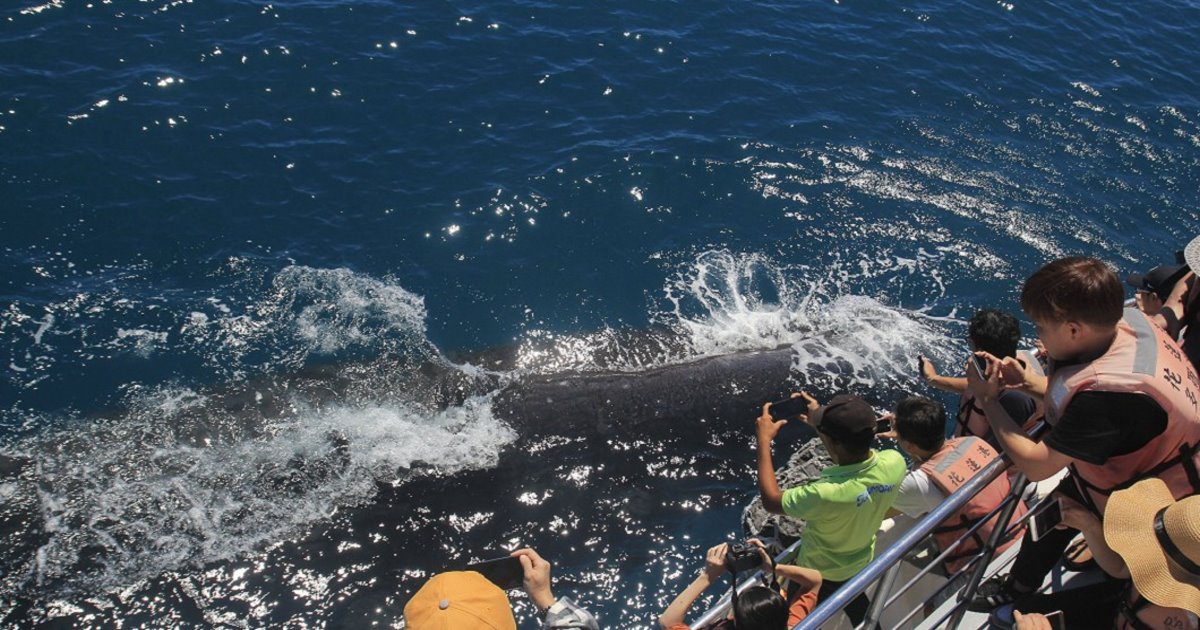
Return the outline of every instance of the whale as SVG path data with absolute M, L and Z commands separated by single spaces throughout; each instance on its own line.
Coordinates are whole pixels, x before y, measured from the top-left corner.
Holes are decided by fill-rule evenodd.
M 805 385 L 806 375 L 795 373 L 793 348 L 728 353 L 635 370 L 571 370 L 547 373 L 481 369 L 441 357 L 382 356 L 369 361 L 311 366 L 296 372 L 210 388 L 157 425 L 187 452 L 262 440 L 280 420 L 357 400 L 394 398 L 433 412 L 455 408 L 477 399 L 487 399 L 491 413 L 519 436 L 500 452 L 494 468 L 457 475 L 462 479 L 551 479 L 555 473 L 526 457 L 531 445 L 557 435 L 591 445 L 614 439 L 689 439 L 702 451 L 706 434 L 728 432 L 750 436 L 764 402 L 780 399 Z M 12 592 L 87 591 L 94 587 L 85 576 L 115 566 L 113 557 L 146 541 L 123 538 L 120 514 L 99 519 L 76 513 L 65 519 L 46 506 L 46 496 L 69 496 L 77 479 L 65 480 L 43 476 L 45 460 L 114 439 L 110 433 L 126 431 L 130 408 L 100 411 L 86 428 L 62 432 L 70 439 L 39 442 L 42 451 L 0 452 L 0 491 L 5 499 L 0 510 L 0 538 L 7 542 L 0 554 L 0 571 L 6 576 L 0 588 Z M 335 427 L 322 434 L 324 445 L 258 464 L 240 494 L 285 502 L 337 480 L 352 466 L 351 452 L 363 446 Z M 447 482 L 434 463 L 416 460 L 380 477 L 374 503 L 406 504 L 405 496 L 427 496 Z M 161 455 L 145 452 L 136 457 L 157 458 L 151 462 L 129 462 L 129 471 L 151 464 L 159 476 L 188 475 L 191 462 L 163 463 Z M 44 570 L 46 550 L 65 532 L 73 547 L 64 555 L 60 550 L 54 571 Z M 215 535 L 205 529 L 202 515 L 177 519 L 186 537 L 198 538 Z M 803 444 L 815 434 L 803 423 L 794 423 L 794 439 Z M 155 509 L 181 509 L 181 501 L 156 498 Z M 641 508 L 650 511 L 659 499 L 648 493 Z M 253 522 L 253 513 L 236 517 Z

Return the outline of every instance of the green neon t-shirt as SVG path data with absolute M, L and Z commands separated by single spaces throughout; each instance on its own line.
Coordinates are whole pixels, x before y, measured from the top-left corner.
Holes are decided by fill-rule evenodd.
M 805 520 L 806 525 L 796 564 L 820 571 L 826 580 L 841 582 L 853 577 L 873 559 L 876 532 L 895 498 L 906 471 L 906 463 L 901 454 L 894 450 L 873 451 L 865 461 L 854 464 L 825 468 L 817 480 L 784 491 L 781 505 L 785 514 Z

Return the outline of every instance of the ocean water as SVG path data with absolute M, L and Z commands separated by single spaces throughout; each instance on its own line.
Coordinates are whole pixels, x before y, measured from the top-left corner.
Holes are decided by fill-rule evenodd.
M 927 1 L 890 6 L 845 2 L 301 2 L 21 0 L 0 11 L 0 453 L 28 465 L 1 480 L 0 625 L 28 627 L 395 627 L 406 599 L 433 572 L 531 544 L 554 562 L 555 592 L 583 601 L 608 628 L 647 627 L 699 566 L 703 548 L 739 533 L 740 510 L 754 496 L 751 418 L 678 418 L 625 432 L 583 431 L 569 420 L 517 426 L 496 414 L 492 399 L 508 383 L 538 375 L 611 371 L 636 374 L 705 357 L 791 346 L 794 379 L 823 397 L 849 382 L 883 409 L 907 391 L 924 391 L 912 376 L 918 351 L 952 371 L 970 313 L 986 305 L 1014 310 L 1021 280 L 1045 261 L 1067 254 L 1098 255 L 1123 274 L 1165 262 L 1200 230 L 1196 177 L 1200 159 L 1200 7 L 1182 2 L 1086 4 Z M 455 400 L 434 399 L 419 383 L 432 371 L 475 384 Z M 532 628 L 530 605 L 514 595 L 520 621 Z

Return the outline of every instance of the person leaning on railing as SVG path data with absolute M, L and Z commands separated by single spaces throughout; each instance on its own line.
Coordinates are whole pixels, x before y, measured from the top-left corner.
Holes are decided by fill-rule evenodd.
M 1200 437 L 1200 379 L 1175 342 L 1137 310 L 1124 308 L 1124 291 L 1114 272 L 1095 258 L 1071 257 L 1050 262 L 1029 277 L 1022 288 L 1021 307 L 1033 319 L 1050 361 L 1048 377 L 1041 377 L 1011 358 L 1000 359 L 986 353 L 976 353 L 989 361 L 984 378 L 968 370 L 969 389 L 980 401 L 1000 445 L 1015 466 L 1033 482 L 1044 480 L 1067 467 L 1072 472 L 1055 491 L 1084 505 L 1096 515 L 1102 514 L 1110 493 L 1141 478 L 1155 476 L 1163 479 L 1178 499 L 1195 493 L 1193 456 Z M 1076 532 L 1059 530 L 1035 542 L 1026 534 L 1008 580 L 995 580 L 982 585 L 968 608 L 978 611 L 990 610 L 1038 588 Z M 1004 387 L 1017 387 L 1042 398 L 1049 430 L 1041 441 L 1031 440 L 997 400 Z
M 761 586 L 753 586 L 737 594 L 729 618 L 709 628 L 735 628 L 739 630 L 784 630 L 797 624 L 814 608 L 822 581 L 819 571 L 793 565 L 775 564 L 758 539 L 750 539 L 749 543 L 757 547 L 762 558 L 762 570 L 792 584 L 790 599 L 786 601 L 779 590 Z M 688 587 L 676 597 L 659 618 L 659 625 L 665 630 L 691 630 L 684 620 L 687 612 L 696 599 L 710 586 L 727 572 L 728 543 L 723 543 L 707 549 L 704 568 Z
M 945 438 L 946 415 L 942 404 L 921 396 L 912 396 L 899 402 L 891 416 L 892 430 L 890 436 L 895 438 L 899 447 L 914 460 L 914 468 L 905 476 L 890 514 L 903 513 L 915 518 L 933 510 L 1000 455 L 992 445 L 975 436 L 960 437 L 949 440 Z M 974 496 L 956 513 L 941 523 L 932 533 L 940 551 L 945 551 L 968 530 L 990 513 L 1005 500 L 1011 488 L 1008 476 L 1000 475 Z M 957 546 L 944 562 L 945 575 L 952 577 L 976 553 L 985 545 L 998 520 L 997 514 Z M 1003 551 L 1016 542 L 1015 538 L 1000 542 L 997 552 Z M 1019 518 L 1025 511 L 1024 503 L 1018 503 L 1013 518 Z

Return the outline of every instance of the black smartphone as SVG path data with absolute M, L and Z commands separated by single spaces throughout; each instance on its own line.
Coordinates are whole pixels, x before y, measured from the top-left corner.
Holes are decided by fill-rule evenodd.
M 976 370 L 979 376 L 983 380 L 987 380 L 986 371 L 987 373 L 988 362 L 985 358 L 977 355 L 972 355 L 972 359 Z
M 923 355 L 919 355 L 917 363 L 917 373 L 920 377 L 924 378 L 924 368 L 926 359 Z
M 462 570 L 478 572 L 501 589 L 508 590 L 522 587 L 525 573 L 518 557 L 508 556 L 500 558 L 488 560 L 468 565 Z
M 1062 522 L 1062 517 L 1061 502 L 1057 499 L 1046 503 L 1035 512 L 1031 517 L 1029 521 L 1030 532 L 1032 540 L 1037 541 L 1054 529 L 1056 525 Z
M 884 419 L 878 419 L 877 422 L 875 432 L 876 434 L 883 433 L 887 432 L 892 430 L 891 421 Z
M 1064 612 L 1060 610 L 1060 611 L 1051 612 L 1044 615 L 1049 623 L 1052 630 L 1066 630 L 1065 617 Z
M 769 409 L 770 415 L 776 420 L 782 420 L 795 418 L 808 412 L 808 404 L 806 398 L 799 396 L 777 401 L 772 403 Z

